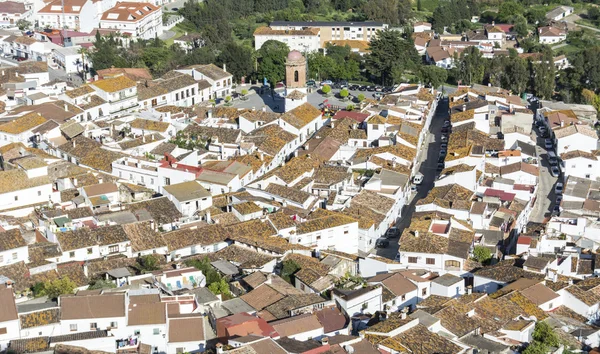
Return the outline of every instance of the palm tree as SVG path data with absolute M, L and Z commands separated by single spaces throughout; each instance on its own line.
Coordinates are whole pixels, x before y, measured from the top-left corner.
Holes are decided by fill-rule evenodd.
M 78 49 L 78 54 L 81 54 L 82 60 L 82 76 L 84 83 L 86 82 L 87 78 L 87 74 L 85 70 L 85 59 L 89 52 L 87 48 L 83 47 L 82 47 Z

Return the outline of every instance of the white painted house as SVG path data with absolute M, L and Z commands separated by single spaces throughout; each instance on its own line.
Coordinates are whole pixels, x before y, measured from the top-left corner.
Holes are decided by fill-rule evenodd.
M 368 286 L 357 290 L 346 290 L 334 289 L 332 293 L 332 298 L 347 316 L 351 316 L 362 313 L 374 313 L 377 311 L 382 311 L 383 307 L 382 296 L 382 290 L 381 286 Z
M 54 0 L 46 5 L 37 12 L 36 18 L 41 28 L 60 29 L 65 28 L 88 33 L 98 26 L 98 22 L 96 8 L 92 0 L 72 0 L 65 3 L 63 8 L 62 0 Z
M 104 113 L 113 114 L 131 109 L 138 106 L 137 91 L 137 83 L 123 75 L 116 77 L 100 80 L 90 83 L 90 85 L 96 92 L 99 97 L 108 102 L 110 106 L 109 111 Z
M 209 208 L 212 204 L 212 197 L 209 191 L 206 190 L 201 184 L 193 180 L 192 181 L 184 182 L 162 187 L 163 193 L 176 207 L 184 216 L 192 216 L 197 212 Z
M 103 13 L 100 22 L 99 27 L 105 29 L 116 29 L 123 33 L 129 33 L 133 39 L 141 39 L 148 40 L 159 36 L 163 33 L 162 18 L 162 8 L 149 3 L 139 2 L 118 2 L 114 7 Z
M 576 150 L 561 154 L 562 165 L 564 174 L 568 176 L 572 176 L 589 179 L 596 181 L 600 176 L 600 162 L 599 157 L 592 153 Z

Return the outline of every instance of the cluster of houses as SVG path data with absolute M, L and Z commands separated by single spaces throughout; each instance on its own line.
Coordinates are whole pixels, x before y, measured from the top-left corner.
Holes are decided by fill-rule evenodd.
M 599 194 L 596 112 L 592 106 L 541 101 L 534 113 L 526 101 L 499 88 L 485 86 L 461 87 L 448 97 L 448 120 L 438 134 L 445 114 L 437 90 L 417 84 L 400 84 L 379 100 L 365 99 L 356 110 L 327 114 L 307 102 L 306 58 L 296 49 L 287 55 L 284 113 L 202 104 L 231 90 L 232 75 L 215 65 L 197 65 L 172 71 L 154 80 L 146 70 L 114 68 L 99 72 L 99 79 L 81 86 L 49 81 L 46 63 L 24 62 L 1 73 L 0 112 L 0 347 L 18 353 L 79 353 L 91 350 L 112 353 L 279 353 L 513 353 L 530 344 L 537 321 L 546 321 L 561 337 L 561 348 L 589 350 L 598 346 L 598 291 Z M 536 145 L 537 134 L 546 136 L 564 176 L 558 213 L 545 215 L 541 205 L 547 197 L 550 154 Z M 441 144 L 434 186 L 414 185 L 431 146 Z M 75 289 L 47 300 L 38 299 L 40 287 L 68 277 Z M 397 235 L 399 251 L 386 258 L 381 253 Z M 477 260 L 475 249 L 488 249 L 491 259 Z M 352 34 L 322 27 L 335 39 Z M 425 195 L 414 203 L 414 214 L 409 207 L 419 191 Z M 401 218 L 407 219 L 406 228 L 395 228 Z

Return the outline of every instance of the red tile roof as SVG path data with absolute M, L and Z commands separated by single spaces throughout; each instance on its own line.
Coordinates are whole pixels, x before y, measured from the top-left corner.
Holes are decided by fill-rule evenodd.
M 484 196 L 498 197 L 501 201 L 513 201 L 516 195 L 513 193 L 508 193 L 503 191 L 490 188 L 489 188 L 485 191 Z
M 356 112 L 349 111 L 345 111 L 341 110 L 336 113 L 333 117 L 333 119 L 338 119 L 349 118 L 361 123 L 367 118 L 370 116 L 367 114 Z

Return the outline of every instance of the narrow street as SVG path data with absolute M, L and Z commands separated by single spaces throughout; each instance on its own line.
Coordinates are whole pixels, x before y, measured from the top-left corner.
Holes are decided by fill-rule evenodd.
M 424 179 L 422 183 L 418 188 L 417 193 L 413 194 L 411 199 L 408 204 L 404 206 L 400 220 L 396 223 L 400 234 L 409 226 L 417 201 L 426 197 L 428 193 L 433 187 L 438 174 L 436 170 L 438 161 L 441 130 L 444 121 L 448 114 L 448 102 L 447 98 L 443 98 L 438 103 L 437 109 L 432 121 L 418 161 L 419 167 L 419 172 L 424 175 Z M 399 238 L 392 238 L 387 248 L 376 248 L 372 251 L 379 256 L 394 259 L 398 251 L 398 244 Z
M 538 136 L 537 140 L 536 151 L 538 156 L 539 168 L 538 188 L 536 196 L 536 201 L 529 218 L 530 221 L 539 223 L 543 221 L 546 216 L 550 213 L 555 202 L 556 198 L 554 191 L 555 186 L 558 181 L 558 178 L 552 176 L 549 171 L 550 166 L 548 162 L 547 153 L 546 149 L 544 147 L 544 139 Z

